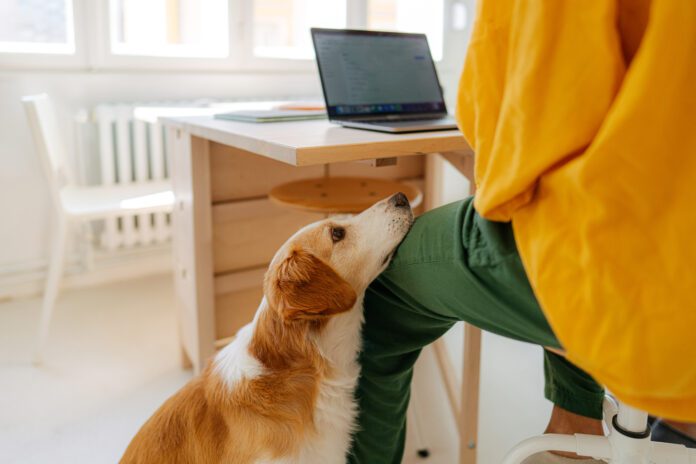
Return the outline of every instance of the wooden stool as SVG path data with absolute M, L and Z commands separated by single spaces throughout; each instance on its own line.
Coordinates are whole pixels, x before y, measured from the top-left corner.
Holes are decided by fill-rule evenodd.
M 405 193 L 413 209 L 419 206 L 423 198 L 421 191 L 416 187 L 402 182 L 377 178 L 357 177 L 325 177 L 297 181 L 279 185 L 273 188 L 269 194 L 269 198 L 277 204 L 299 210 L 333 215 L 338 214 L 357 214 L 365 210 L 378 201 L 399 192 Z

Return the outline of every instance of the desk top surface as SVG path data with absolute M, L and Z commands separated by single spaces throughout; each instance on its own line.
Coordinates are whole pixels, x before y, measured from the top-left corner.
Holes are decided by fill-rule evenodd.
M 423 132 L 402 134 L 393 134 L 346 128 L 323 120 L 265 123 L 248 123 L 216 119 L 208 114 L 203 116 L 165 117 L 159 120 L 166 126 L 179 129 L 198 137 L 251 152 L 297 166 L 304 166 L 339 162 L 465 150 L 469 150 L 469 146 L 460 132 L 456 130 Z

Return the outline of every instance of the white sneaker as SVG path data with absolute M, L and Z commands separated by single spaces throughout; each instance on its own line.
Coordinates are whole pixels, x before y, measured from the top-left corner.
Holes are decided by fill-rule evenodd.
M 542 452 L 531 456 L 524 460 L 521 464 L 606 464 L 606 461 L 593 459 L 576 459 L 565 457 L 548 452 Z

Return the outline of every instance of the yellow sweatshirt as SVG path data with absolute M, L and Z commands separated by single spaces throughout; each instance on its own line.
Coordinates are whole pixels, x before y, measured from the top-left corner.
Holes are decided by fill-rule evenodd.
M 518 247 L 533 288 L 569 359 L 595 377 L 626 403 L 661 416 L 696 422 L 696 0 L 481 0 L 460 85 L 457 115 L 460 126 L 476 153 L 477 210 L 489 220 L 512 221 Z

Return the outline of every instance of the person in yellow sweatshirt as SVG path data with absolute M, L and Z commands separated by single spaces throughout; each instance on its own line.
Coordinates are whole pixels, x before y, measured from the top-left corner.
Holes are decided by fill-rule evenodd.
M 476 197 L 431 211 L 418 219 L 388 268 L 369 289 L 365 301 L 364 349 L 361 356 L 362 372 L 357 394 L 361 406 L 350 463 L 400 463 L 412 367 L 421 349 L 461 319 L 501 335 L 564 351 L 564 356 L 545 349 L 546 396 L 555 404 L 547 432 L 601 434 L 601 404 L 605 386 L 623 402 L 665 418 L 654 426 L 653 439 L 696 445 L 696 241 L 692 240 L 696 231 L 696 2 L 683 0 L 480 0 L 459 91 L 457 111 L 459 126 L 476 153 Z M 599 461 L 547 453 L 529 458 L 528 464 Z

